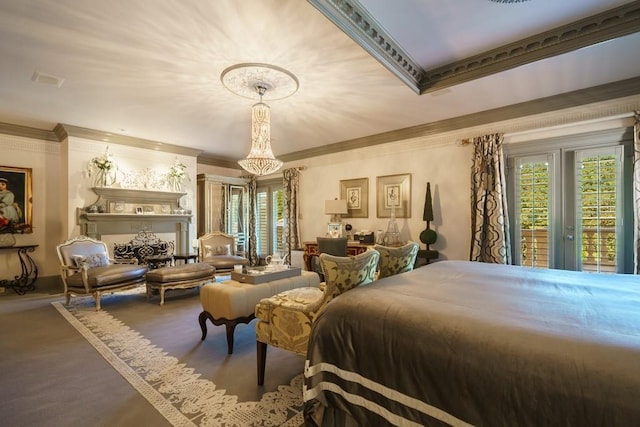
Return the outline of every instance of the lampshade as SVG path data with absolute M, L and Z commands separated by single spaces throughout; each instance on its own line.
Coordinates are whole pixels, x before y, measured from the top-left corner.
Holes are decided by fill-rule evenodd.
M 252 143 L 250 152 L 246 159 L 238 161 L 242 168 L 251 173 L 260 176 L 276 172 L 282 167 L 283 162 L 275 158 L 272 152 L 270 141 L 270 107 L 262 102 L 252 105 Z M 261 97 L 267 89 L 258 85 L 257 90 Z
M 348 213 L 347 200 L 340 200 L 337 199 L 333 200 L 325 200 L 325 214 L 332 215 L 340 215 Z

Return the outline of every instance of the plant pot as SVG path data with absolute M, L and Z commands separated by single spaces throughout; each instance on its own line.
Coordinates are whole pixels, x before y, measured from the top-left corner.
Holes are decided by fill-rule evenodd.
M 16 242 L 15 236 L 11 233 L 4 233 L 0 234 L 0 247 L 10 247 L 15 246 Z

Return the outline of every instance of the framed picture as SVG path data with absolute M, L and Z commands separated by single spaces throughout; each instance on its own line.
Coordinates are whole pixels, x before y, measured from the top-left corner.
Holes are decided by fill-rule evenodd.
M 344 218 L 368 218 L 368 178 L 358 178 L 360 179 L 340 180 L 340 200 L 347 200 L 348 214 L 341 216 Z
M 33 224 L 32 215 L 32 168 L 20 168 L 16 167 L 0 166 L 0 219 L 1 223 L 10 222 L 15 232 L 24 233 L 31 233 Z
M 395 216 L 398 218 L 410 218 L 411 212 L 411 174 L 402 174 L 398 175 L 393 175 L 377 177 L 377 217 L 382 218 L 387 218 L 391 217 L 391 212 L 395 207 Z
M 144 213 L 143 208 L 141 207 L 136 207 L 135 210 L 136 214 L 139 214 L 140 215 Z
M 332 238 L 337 238 L 342 237 L 342 228 L 343 224 L 341 223 L 328 223 L 328 236 Z

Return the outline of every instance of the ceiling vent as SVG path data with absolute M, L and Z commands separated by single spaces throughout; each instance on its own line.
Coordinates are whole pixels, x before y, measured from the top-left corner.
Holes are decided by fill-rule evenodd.
M 48 74 L 37 71 L 35 71 L 32 76 L 31 80 L 35 82 L 47 85 L 51 85 L 60 88 L 64 82 L 64 79 Z

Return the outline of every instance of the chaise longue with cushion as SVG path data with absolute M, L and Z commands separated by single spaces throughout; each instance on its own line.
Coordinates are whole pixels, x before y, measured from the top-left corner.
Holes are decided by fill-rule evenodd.
M 236 249 L 235 240 L 233 236 L 220 232 L 212 232 L 204 235 L 198 238 L 199 248 L 199 261 L 212 265 L 215 269 L 216 273 L 227 272 L 233 271 L 234 265 L 241 265 L 246 266 L 250 264 L 248 259 L 236 253 Z

